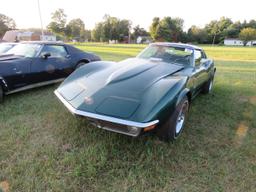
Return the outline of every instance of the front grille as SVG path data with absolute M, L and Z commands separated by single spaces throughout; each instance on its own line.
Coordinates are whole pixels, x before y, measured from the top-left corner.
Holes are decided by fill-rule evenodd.
M 91 123 L 99 128 L 101 128 L 110 131 L 127 135 L 131 136 L 136 137 L 140 134 L 141 130 L 140 128 L 131 127 L 126 125 L 119 124 L 106 121 L 100 120 L 89 118 L 88 119 Z

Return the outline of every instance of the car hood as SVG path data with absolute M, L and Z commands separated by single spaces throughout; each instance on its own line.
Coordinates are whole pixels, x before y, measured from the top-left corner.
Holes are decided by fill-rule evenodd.
M 58 92 L 74 107 L 78 109 L 123 118 L 129 118 L 134 113 L 141 103 L 142 100 L 147 91 L 159 81 L 183 69 L 182 66 L 175 65 L 156 60 L 148 60 L 136 58 L 132 58 L 116 63 L 104 68 L 104 70 L 89 70 L 95 65 L 96 69 L 96 64 L 91 64 L 75 71 L 71 76 L 64 81 L 58 89 Z M 155 90 L 158 91 L 162 90 Z
M 3 61 L 15 60 L 20 59 L 25 57 L 11 54 L 3 54 L 1 55 L 0 56 L 0 62 Z

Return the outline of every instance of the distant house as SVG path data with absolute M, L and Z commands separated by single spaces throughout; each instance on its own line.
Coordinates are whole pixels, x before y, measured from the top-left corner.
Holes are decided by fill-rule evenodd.
M 19 32 L 17 35 L 19 41 L 39 41 L 40 39 L 40 35 L 37 34 L 33 32 Z
M 234 39 L 230 38 L 228 38 L 224 40 L 224 45 L 231 46 L 243 46 L 243 41 L 238 39 L 232 38 Z M 256 46 L 256 40 L 254 41 L 250 41 L 245 45 L 248 46 Z
M 40 34 L 40 40 L 43 41 L 56 41 L 56 36 L 49 32 L 45 32 L 43 36 Z
M 136 43 L 139 44 L 148 44 L 152 42 L 152 40 L 150 36 L 138 36 L 136 40 Z
M 51 33 L 47 32 L 42 36 L 42 34 L 38 32 L 24 31 L 12 30 L 14 31 L 7 31 L 4 36 L 3 39 L 5 41 L 9 42 L 26 41 L 56 41 L 56 36 Z

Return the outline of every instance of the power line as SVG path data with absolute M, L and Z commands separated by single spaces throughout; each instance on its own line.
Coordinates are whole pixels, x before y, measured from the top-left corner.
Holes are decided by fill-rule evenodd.
M 37 0 L 38 4 L 38 10 L 40 19 L 41 27 L 41 32 L 42 38 L 41 39 L 45 38 L 44 37 L 43 24 L 41 13 L 40 5 L 40 1 L 38 0 Z

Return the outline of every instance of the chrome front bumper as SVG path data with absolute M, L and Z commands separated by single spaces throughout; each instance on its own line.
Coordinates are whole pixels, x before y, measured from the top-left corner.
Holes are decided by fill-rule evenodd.
M 131 121 L 103 115 L 87 112 L 75 109 L 70 103 L 66 101 L 60 93 L 56 90 L 54 92 L 55 94 L 63 104 L 67 107 L 70 112 L 76 115 L 87 117 L 90 120 L 98 127 L 106 130 L 123 134 L 131 136 L 136 137 L 140 134 L 141 130 L 141 129 L 149 127 L 155 125 L 159 122 L 159 120 L 155 120 L 150 122 L 144 123 Z M 134 131 L 135 129 L 135 128 L 139 131 Z M 133 131 L 129 131 L 129 130 L 133 130 Z

